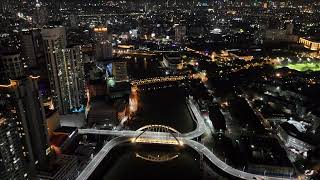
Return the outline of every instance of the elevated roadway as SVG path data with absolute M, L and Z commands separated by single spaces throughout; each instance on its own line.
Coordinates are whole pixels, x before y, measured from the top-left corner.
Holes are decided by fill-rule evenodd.
M 174 138 L 170 133 L 164 132 L 151 132 L 147 131 L 142 134 L 143 131 L 120 131 L 108 130 L 86 129 L 79 129 L 79 134 L 93 134 L 108 135 L 119 136 L 106 143 L 100 151 L 91 161 L 78 177 L 77 180 L 87 180 L 93 172 L 105 157 L 109 153 L 111 149 L 123 143 L 130 142 L 134 143 L 137 136 L 148 139 L 156 139 L 159 141 L 165 141 L 169 139 L 173 141 L 177 138 L 179 142 L 183 143 L 179 145 L 186 145 L 197 151 L 199 154 L 203 154 L 208 160 L 218 168 L 227 173 L 235 177 L 242 179 L 279 180 L 296 180 L 297 178 L 274 177 L 248 173 L 232 167 L 222 161 L 212 152 L 208 148 L 202 144 L 191 139 L 197 138 L 202 135 L 205 131 L 205 124 L 204 119 L 200 113 L 192 99 L 188 99 L 187 104 L 191 111 L 197 123 L 197 127 L 194 131 L 187 133 L 183 134 L 177 133 Z

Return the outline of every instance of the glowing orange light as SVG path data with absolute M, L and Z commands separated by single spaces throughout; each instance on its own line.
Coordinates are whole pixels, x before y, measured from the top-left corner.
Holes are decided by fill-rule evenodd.
M 94 32 L 106 32 L 108 29 L 104 27 L 102 28 L 94 28 Z
M 5 88 L 9 88 L 18 86 L 17 85 L 17 81 L 13 80 L 10 80 L 10 84 L 6 85 L 0 85 L 0 87 Z
M 39 79 L 41 77 L 39 76 L 30 76 L 30 78 L 35 79 Z
M 56 155 L 58 155 L 62 154 L 61 149 L 58 147 L 54 145 L 51 145 L 51 148 L 54 150 Z

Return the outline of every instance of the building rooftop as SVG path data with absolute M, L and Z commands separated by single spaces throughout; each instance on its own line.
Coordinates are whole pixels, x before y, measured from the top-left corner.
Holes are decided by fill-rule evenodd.
M 6 120 L 6 119 L 2 117 L 0 117 L 0 127 Z
M 320 134 L 313 134 L 309 132 L 303 133 L 298 130 L 295 126 L 289 123 L 285 122 L 281 124 L 282 128 L 290 135 L 307 143 L 311 145 L 316 145 L 320 144 Z
M 91 124 L 99 123 L 104 122 L 112 122 L 114 121 L 116 117 L 115 115 L 116 111 L 114 107 L 109 103 L 108 104 L 104 98 L 105 97 L 97 97 L 91 100 L 91 107 L 89 112 L 87 116 L 88 123 Z

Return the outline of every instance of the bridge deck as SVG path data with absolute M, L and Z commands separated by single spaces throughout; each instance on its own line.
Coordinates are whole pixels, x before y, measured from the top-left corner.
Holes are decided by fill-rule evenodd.
M 204 133 L 205 129 L 205 124 L 204 120 L 199 111 L 191 99 L 187 101 L 190 109 L 197 120 L 197 129 L 189 133 L 183 134 L 176 133 L 176 138 L 184 144 L 187 145 L 208 158 L 209 161 L 222 170 L 227 173 L 235 177 L 243 179 L 260 179 L 281 180 L 285 180 L 290 179 L 294 180 L 298 178 L 275 177 L 269 176 L 265 176 L 253 174 L 236 169 L 230 166 L 216 157 L 214 153 L 210 151 L 207 147 L 197 142 L 192 140 L 193 139 L 200 136 Z M 94 170 L 109 152 L 111 149 L 120 144 L 131 141 L 140 135 L 142 139 L 151 139 L 155 142 L 167 141 L 166 142 L 173 141 L 177 142 L 175 138 L 170 133 L 164 132 L 150 132 L 146 131 L 145 133 L 141 134 L 143 131 L 117 131 L 107 130 L 85 129 L 79 129 L 79 134 L 96 134 L 111 135 L 120 136 L 109 141 L 101 150 L 91 161 L 78 177 L 77 180 L 84 180 L 88 179 Z

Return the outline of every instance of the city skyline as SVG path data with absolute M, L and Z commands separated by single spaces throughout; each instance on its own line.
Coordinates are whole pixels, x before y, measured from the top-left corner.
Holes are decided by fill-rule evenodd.
M 235 179 L 316 180 L 320 177 L 320 0 L 162 0 L 158 1 L 142 0 L 119 1 L 115 0 L 55 0 L 4 0 L 0 5 L 0 179 L 13 180 L 97 180 L 152 179 L 159 180 L 175 178 L 189 180 Z

